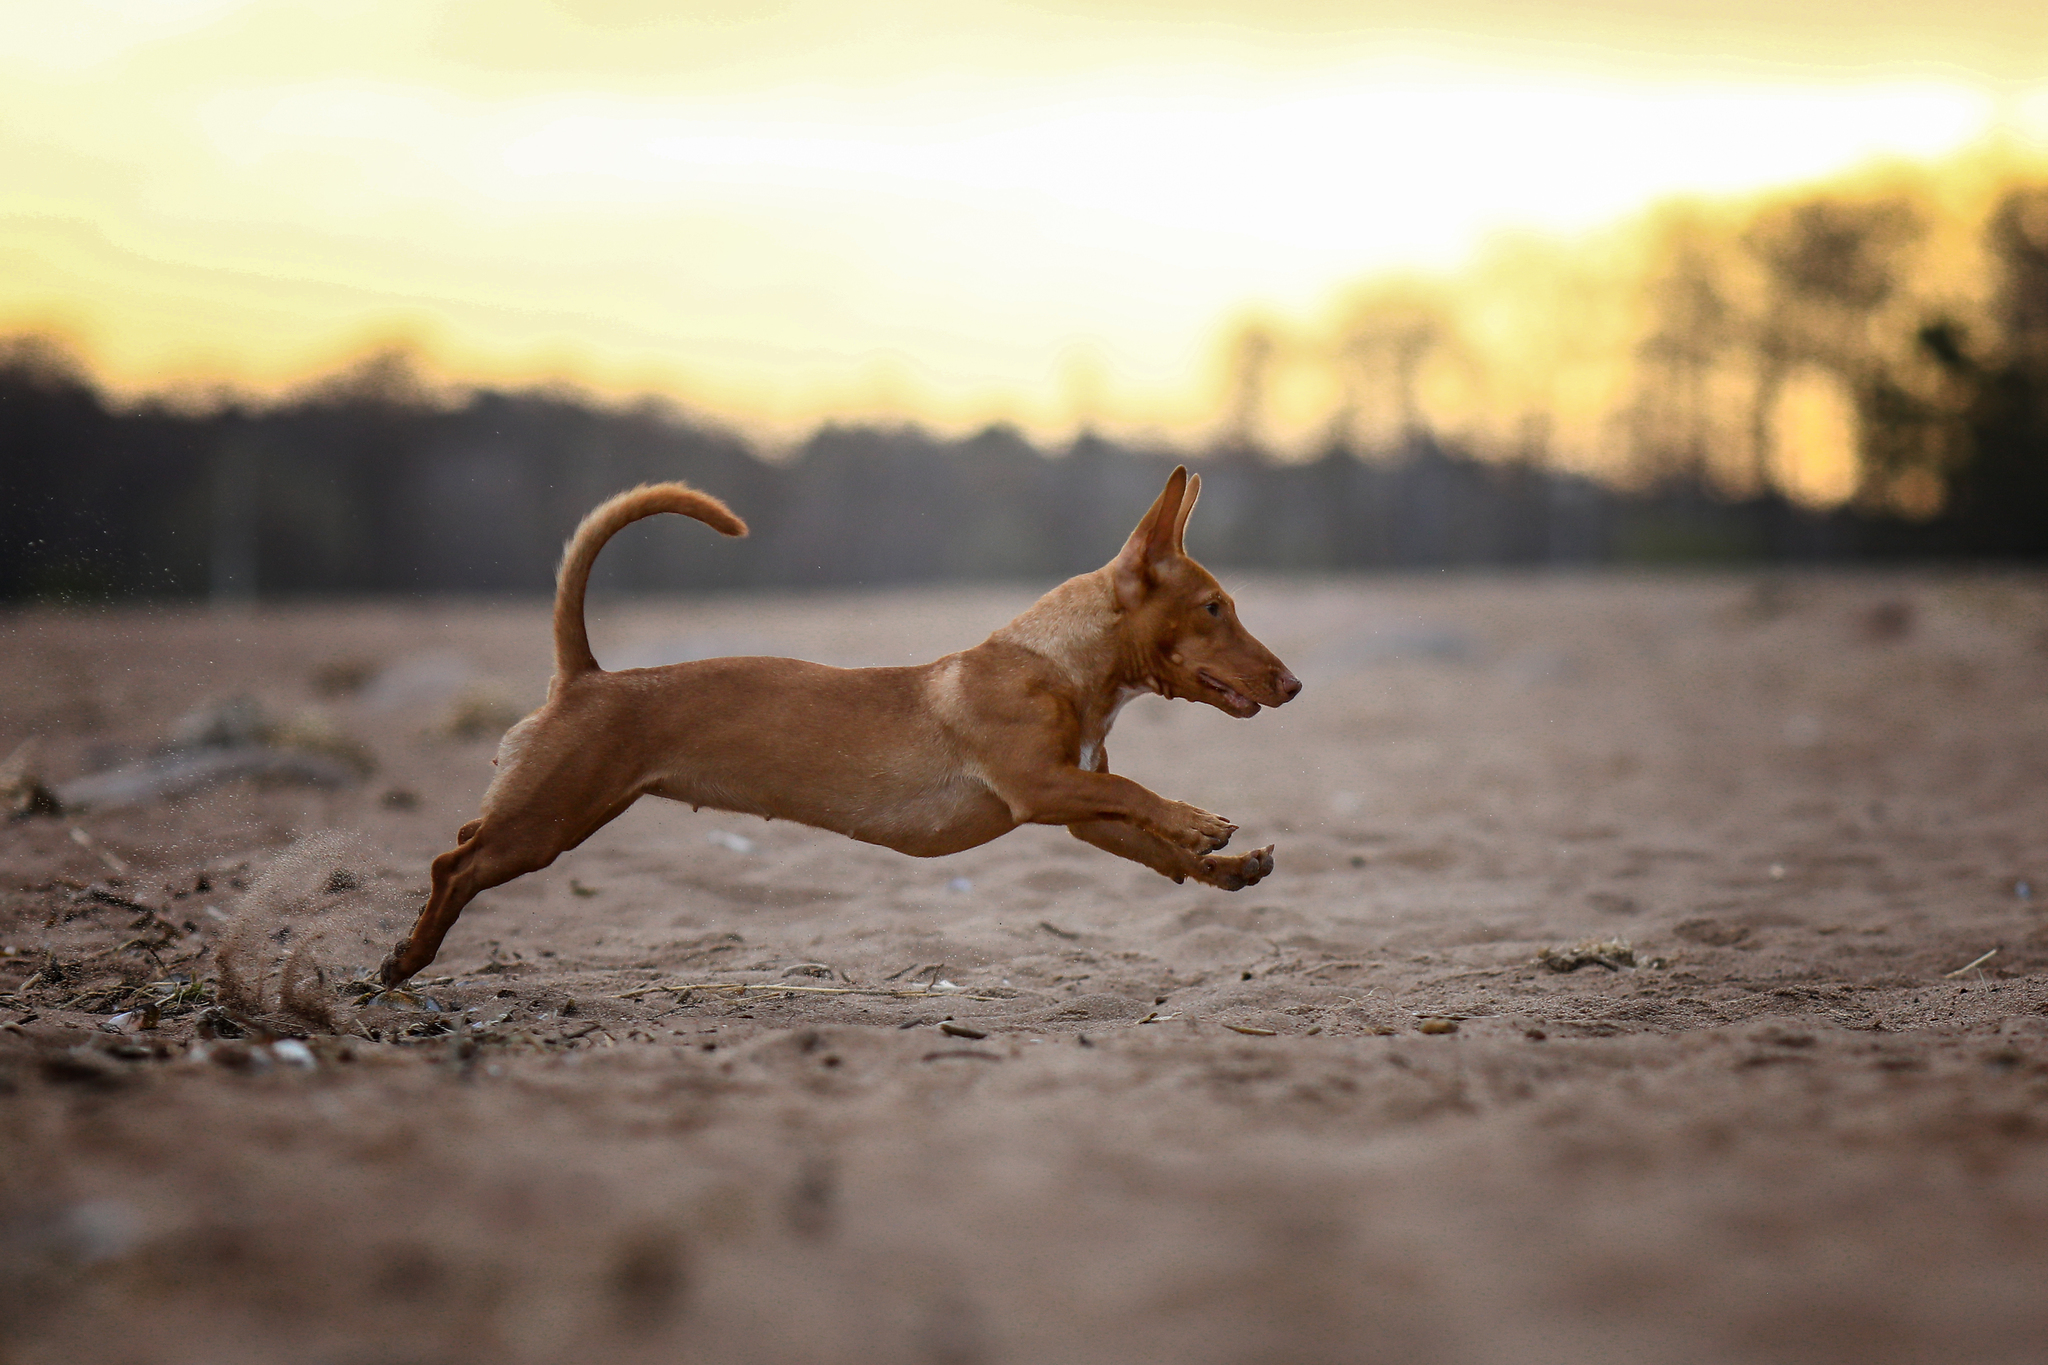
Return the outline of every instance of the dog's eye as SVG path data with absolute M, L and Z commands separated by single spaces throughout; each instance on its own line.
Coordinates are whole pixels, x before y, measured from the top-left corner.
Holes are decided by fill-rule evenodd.
M 1222 613 L 1221 606 L 1219 602 L 1212 601 L 1207 603 L 1205 609 L 1211 617 L 1220 618 Z

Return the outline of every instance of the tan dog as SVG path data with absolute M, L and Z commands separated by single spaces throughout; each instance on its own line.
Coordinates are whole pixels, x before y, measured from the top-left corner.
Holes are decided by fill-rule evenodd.
M 683 513 L 734 537 L 747 528 L 717 499 L 675 483 L 642 487 L 609 500 L 583 520 L 565 550 L 554 613 L 556 667 L 545 705 L 505 734 L 479 818 L 461 827 L 458 846 L 433 860 L 431 895 L 414 926 L 381 966 L 382 981 L 396 986 L 430 963 L 462 910 L 479 892 L 549 865 L 645 795 L 808 824 L 916 856 L 940 856 L 986 843 L 1025 823 L 1065 825 L 1078 838 L 1171 876 L 1236 891 L 1273 871 L 1272 847 L 1220 856 L 1236 826 L 1108 772 L 1104 742 L 1122 705 L 1145 691 L 1206 703 L 1239 718 L 1293 699 L 1302 684 L 1239 623 L 1231 598 L 1183 549 L 1183 533 L 1201 482 L 1179 467 L 1112 563 L 1060 585 L 980 645 L 922 666 L 844 669 L 784 658 L 730 657 L 610 673 L 597 668 L 583 621 L 587 581 L 598 550 L 624 525 L 659 512 Z

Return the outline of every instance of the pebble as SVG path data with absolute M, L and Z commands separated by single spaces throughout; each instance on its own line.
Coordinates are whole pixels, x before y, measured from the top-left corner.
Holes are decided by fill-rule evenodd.
M 295 1039 L 283 1039 L 271 1044 L 271 1051 L 279 1060 L 291 1065 L 303 1068 L 313 1068 L 316 1064 L 316 1057 L 310 1048 L 304 1043 Z

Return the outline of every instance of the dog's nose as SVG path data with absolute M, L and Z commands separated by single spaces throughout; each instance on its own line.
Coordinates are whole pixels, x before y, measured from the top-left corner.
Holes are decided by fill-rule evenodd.
M 1278 689 L 1282 695 L 1284 700 L 1292 700 L 1301 692 L 1303 685 L 1299 679 L 1290 673 L 1283 671 L 1278 680 Z

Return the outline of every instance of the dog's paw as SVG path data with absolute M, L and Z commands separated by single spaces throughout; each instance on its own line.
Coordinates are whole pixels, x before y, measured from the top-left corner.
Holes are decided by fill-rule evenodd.
M 377 979 L 387 989 L 393 989 L 401 985 L 414 972 L 404 969 L 402 962 L 410 943 L 410 938 L 398 941 L 382 962 L 377 973 Z
M 1199 882 L 1228 891 L 1236 891 L 1256 884 L 1274 870 L 1273 845 L 1268 846 L 1241 854 L 1205 856 L 1199 860 L 1195 875 Z
M 1179 828 L 1173 831 L 1172 840 L 1197 855 L 1212 853 L 1226 846 L 1238 827 L 1215 814 L 1181 803 L 1176 813 L 1180 820 Z

